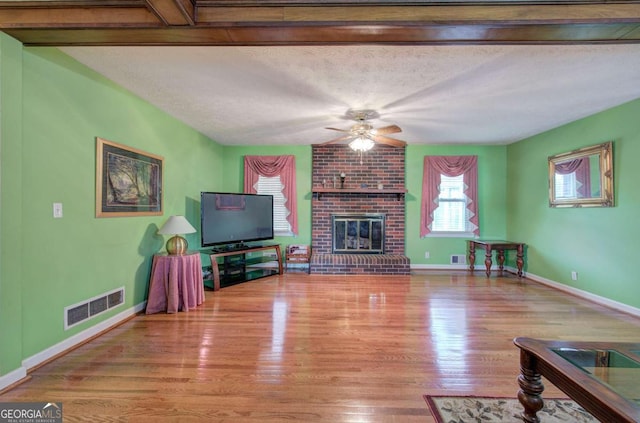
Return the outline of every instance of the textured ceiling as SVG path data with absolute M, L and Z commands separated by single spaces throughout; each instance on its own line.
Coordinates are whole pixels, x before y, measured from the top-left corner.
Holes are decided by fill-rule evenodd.
M 344 118 L 348 109 L 375 109 L 380 117 L 370 122 L 376 127 L 395 124 L 402 128 L 402 133 L 391 135 L 412 144 L 507 144 L 640 97 L 640 45 L 599 45 L 564 45 L 386 46 L 382 45 L 346 46 L 194 47 L 65 47 L 61 50 L 223 145 L 285 145 L 321 143 L 341 135 L 324 127 L 349 128 L 353 122 Z

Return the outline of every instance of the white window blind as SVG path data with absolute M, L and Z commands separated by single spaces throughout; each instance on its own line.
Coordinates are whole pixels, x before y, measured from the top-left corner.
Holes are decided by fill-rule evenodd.
M 577 173 L 573 172 L 568 174 L 560 174 L 556 173 L 554 178 L 555 184 L 555 192 L 556 198 L 577 198 L 577 185 L 576 174 Z
M 276 235 L 292 235 L 291 226 L 287 219 L 290 213 L 290 211 L 286 208 L 285 203 L 286 200 L 283 191 L 284 186 L 281 181 L 280 176 L 270 177 L 265 177 L 260 175 L 255 188 L 258 194 L 272 195 L 274 200 L 274 231 Z
M 452 178 L 441 174 L 441 183 L 439 187 L 438 207 L 434 210 L 434 219 L 431 228 L 432 232 L 458 232 L 463 233 L 472 232 L 469 222 L 469 215 L 467 207 L 467 198 L 464 193 L 464 187 L 463 174 Z

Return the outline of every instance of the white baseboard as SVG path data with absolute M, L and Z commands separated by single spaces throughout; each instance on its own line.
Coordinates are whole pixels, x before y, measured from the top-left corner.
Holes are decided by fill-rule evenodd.
M 575 296 L 607 307 L 619 311 L 639 317 L 640 317 L 640 309 L 576 288 L 530 273 L 524 273 L 523 276 L 531 280 L 548 286 L 570 294 Z M 411 265 L 411 270 L 459 270 L 463 269 L 468 270 L 468 265 L 449 265 L 445 264 L 437 265 L 428 265 L 420 264 L 418 265 Z M 505 266 L 504 270 L 517 275 L 517 269 L 509 266 Z M 484 269 L 484 267 L 480 268 L 476 265 L 476 272 Z M 490 269 L 497 270 L 497 264 Z
M 23 360 L 21 367 L 7 374 L 0 377 L 0 390 L 5 388 L 27 376 L 26 375 L 28 370 L 41 364 L 79 345 L 106 330 L 118 324 L 145 309 L 146 305 L 146 301 L 143 302 L 123 311 L 104 321 L 99 323 L 48 348 Z
M 607 307 L 619 311 L 639 317 L 640 317 L 640 309 L 603 297 L 597 295 L 583 290 L 553 281 L 531 273 L 527 273 L 526 277 L 534 281 L 587 300 Z
M 0 376 L 0 390 L 4 389 L 18 382 L 23 379 L 27 377 L 27 369 L 23 366 L 22 366 L 15 370 L 14 370 L 7 374 Z
M 411 270 L 469 270 L 469 264 L 434 264 L 432 265 L 428 264 L 412 264 L 410 266 Z M 483 263 L 481 267 L 476 265 L 474 270 L 477 272 L 485 272 L 485 267 Z M 490 268 L 493 270 L 498 270 L 498 265 L 494 265 Z
M 114 316 L 70 337 L 51 347 L 23 360 L 22 364 L 25 368 L 30 369 L 80 344 L 125 320 L 143 310 L 146 305 L 146 301 L 143 302 Z

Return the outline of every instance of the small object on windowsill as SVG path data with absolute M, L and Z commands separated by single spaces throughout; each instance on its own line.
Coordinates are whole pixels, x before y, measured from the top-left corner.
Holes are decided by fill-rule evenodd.
M 382 190 L 384 189 L 384 185 L 382 183 L 378 183 L 377 188 L 379 189 L 377 190 Z
M 340 188 L 343 189 L 344 189 L 344 187 L 346 175 L 345 173 L 341 173 L 340 176 Z
M 366 183 L 361 183 L 360 187 L 363 189 L 366 189 L 368 187 Z

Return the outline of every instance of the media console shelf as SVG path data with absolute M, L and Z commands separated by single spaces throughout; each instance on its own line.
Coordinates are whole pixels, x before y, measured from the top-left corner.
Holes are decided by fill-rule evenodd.
M 243 246 L 226 249 L 214 249 L 209 254 L 211 262 L 213 288 L 216 292 L 223 286 L 227 286 L 273 275 L 281 275 L 283 272 L 283 266 L 280 245 L 276 244 L 271 244 L 260 246 Z M 246 256 L 250 253 L 264 252 L 269 250 L 273 251 L 275 255 L 266 255 Z M 260 265 L 265 263 L 276 262 L 276 266 L 265 267 Z

